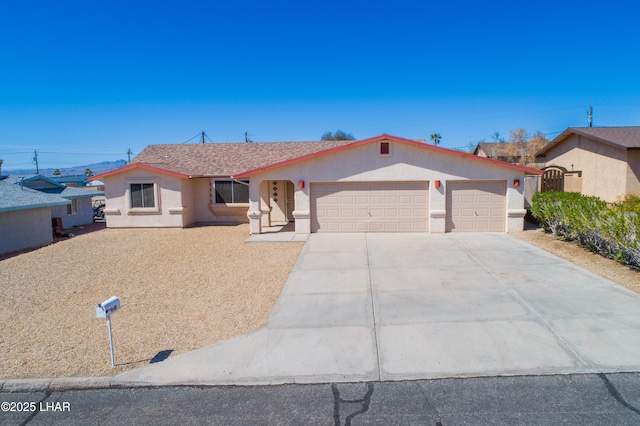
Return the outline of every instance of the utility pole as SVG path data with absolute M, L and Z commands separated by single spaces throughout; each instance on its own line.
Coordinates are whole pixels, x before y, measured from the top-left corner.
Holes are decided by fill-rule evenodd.
M 128 162 L 129 164 L 131 160 L 131 156 L 132 152 L 130 148 L 129 148 L 127 152 L 128 158 Z
M 37 150 L 34 150 L 34 156 L 33 160 L 35 161 L 36 169 L 36 174 L 39 174 L 38 156 Z
M 249 138 L 249 135 L 247 131 L 246 130 L 244 134 L 245 138 L 245 142 L 247 143 L 252 142 Z
M 593 123 L 592 124 L 593 114 L 593 108 L 594 107 L 590 106 L 588 116 L 588 127 L 591 128 Z
M 205 133 L 206 132 L 202 131 L 202 144 L 206 143 L 205 142 Z

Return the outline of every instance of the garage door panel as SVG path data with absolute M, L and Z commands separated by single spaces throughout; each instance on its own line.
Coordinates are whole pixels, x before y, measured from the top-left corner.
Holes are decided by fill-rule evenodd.
M 312 232 L 423 232 L 428 230 L 428 182 L 409 182 L 379 183 L 343 183 L 311 184 Z
M 354 230 L 354 232 L 367 232 L 368 230 L 368 224 L 364 222 L 356 222 L 353 228 Z
M 448 181 L 446 189 L 446 230 L 454 232 L 488 232 L 493 231 L 504 232 L 506 219 L 506 181 Z
M 365 219 L 369 218 L 369 213 L 367 209 L 358 208 L 356 211 L 355 217 L 361 219 Z
M 395 208 L 387 208 L 385 209 L 384 210 L 384 218 L 388 218 L 391 219 L 395 218 L 399 216 L 399 209 Z
M 339 218 L 340 216 L 340 210 L 336 209 L 327 209 L 326 212 L 326 217 L 329 218 Z

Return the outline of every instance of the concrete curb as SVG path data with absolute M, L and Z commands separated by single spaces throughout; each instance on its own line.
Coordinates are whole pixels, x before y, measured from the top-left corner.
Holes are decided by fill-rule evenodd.
M 9 379 L 0 380 L 0 392 L 27 392 L 56 391 L 82 389 L 102 389 L 112 387 L 111 383 L 112 377 L 108 376 L 103 376 L 99 377 L 72 377 L 50 378 Z

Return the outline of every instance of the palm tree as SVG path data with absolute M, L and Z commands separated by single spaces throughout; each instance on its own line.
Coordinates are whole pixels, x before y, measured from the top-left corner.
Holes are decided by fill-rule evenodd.
M 441 135 L 439 133 L 435 133 L 431 135 L 430 134 L 430 139 L 433 143 L 435 146 L 439 145 L 441 139 Z

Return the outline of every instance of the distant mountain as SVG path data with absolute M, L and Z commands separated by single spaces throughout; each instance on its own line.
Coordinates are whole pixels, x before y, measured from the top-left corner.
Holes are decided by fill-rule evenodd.
M 79 166 L 77 166 L 66 168 L 60 168 L 61 176 L 78 175 L 84 174 L 85 170 L 88 168 L 92 171 L 94 175 L 122 167 L 127 164 L 125 160 L 119 160 L 115 161 L 108 161 Z M 2 174 L 7 175 L 27 175 L 36 173 L 35 167 L 28 169 L 3 170 Z M 56 169 L 54 168 L 40 168 L 40 174 L 44 176 L 51 177 Z

